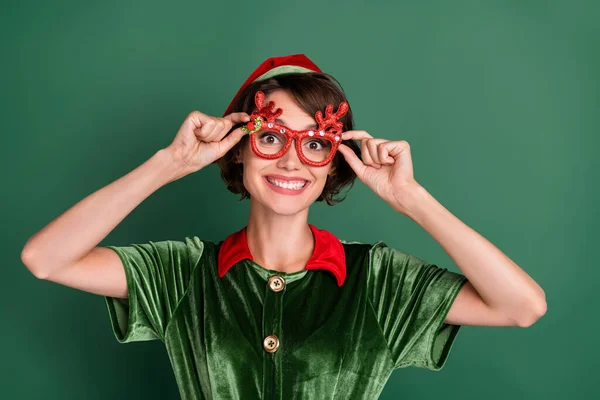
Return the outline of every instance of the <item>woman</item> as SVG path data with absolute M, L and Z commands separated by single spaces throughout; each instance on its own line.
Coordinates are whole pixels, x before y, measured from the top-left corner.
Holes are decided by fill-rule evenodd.
M 172 144 L 130 173 L 82 200 L 31 238 L 23 251 L 22 260 L 35 276 L 105 296 L 115 336 L 120 343 L 157 339 L 165 342 L 182 399 L 284 399 L 377 399 L 394 368 L 416 366 L 437 370 L 443 367 L 460 325 L 529 326 L 545 313 L 545 293 L 529 276 L 498 249 L 451 214 L 414 180 L 409 143 L 375 138 L 365 131 L 353 131 L 352 112 L 340 87 L 304 55 L 269 58 L 247 78 L 221 119 L 193 111 L 184 121 Z M 159 187 L 217 162 L 229 189 L 251 200 L 248 225 L 217 244 L 196 237 L 120 247 L 96 246 L 132 210 Z M 334 204 L 342 188 L 352 185 L 356 176 L 398 212 L 415 220 L 435 238 L 464 273 L 459 275 L 379 243 L 369 244 L 342 241 L 307 222 L 309 206 L 316 200 Z

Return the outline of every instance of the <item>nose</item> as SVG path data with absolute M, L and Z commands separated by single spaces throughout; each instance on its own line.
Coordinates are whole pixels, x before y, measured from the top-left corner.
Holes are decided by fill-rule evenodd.
M 294 138 L 288 150 L 282 157 L 278 159 L 277 166 L 281 168 L 288 169 L 294 169 L 296 170 L 300 168 L 302 164 L 302 162 L 300 159 L 296 150 L 296 141 Z

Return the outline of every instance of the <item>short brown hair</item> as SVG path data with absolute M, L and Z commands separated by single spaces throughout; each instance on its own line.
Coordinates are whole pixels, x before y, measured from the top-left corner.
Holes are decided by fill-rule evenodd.
M 335 111 L 340 103 L 347 100 L 344 92 L 338 81 L 330 75 L 323 73 L 312 72 L 308 73 L 288 73 L 252 83 L 241 92 L 233 106 L 232 112 L 245 112 L 249 114 L 256 108 L 254 101 L 255 93 L 261 91 L 267 94 L 276 90 L 284 90 L 288 92 L 300 107 L 307 113 L 313 117 L 319 109 L 324 114 L 327 104 L 333 104 Z M 348 190 L 353 186 L 356 175 L 341 153 L 337 152 L 332 161 L 335 171 L 333 176 L 328 176 L 324 189 L 316 201 L 326 201 L 329 206 L 342 201 L 346 196 L 335 198 L 347 186 Z M 221 176 L 227 185 L 228 190 L 236 194 L 241 194 L 240 201 L 251 196 L 243 185 L 243 164 L 234 162 L 235 156 L 241 154 L 241 150 L 250 138 L 246 135 L 219 160 L 218 164 L 221 171 Z M 343 124 L 343 131 L 353 130 L 353 118 L 351 107 L 346 114 L 340 120 Z M 345 140 L 341 142 L 350 147 L 360 159 L 361 156 L 360 147 L 352 140 Z

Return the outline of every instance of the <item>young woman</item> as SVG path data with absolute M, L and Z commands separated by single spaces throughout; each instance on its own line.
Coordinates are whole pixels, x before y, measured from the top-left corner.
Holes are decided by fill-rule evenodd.
M 303 55 L 269 58 L 245 81 L 222 118 L 194 111 L 185 119 L 172 144 L 120 179 L 86 197 L 31 238 L 22 252 L 23 263 L 39 278 L 105 296 L 115 336 L 120 343 L 158 339 L 166 344 L 182 399 L 377 399 L 394 368 L 415 366 L 438 370 L 443 366 L 461 325 L 529 326 L 546 312 L 545 293 L 528 275 L 497 248 L 450 213 L 414 180 L 409 143 L 376 138 L 364 131 L 353 130 L 352 112 L 338 83 Z M 247 226 L 216 244 L 196 237 L 124 246 L 96 246 L 138 205 L 159 187 L 196 171 L 217 162 L 229 190 L 251 201 Z M 344 241 L 308 223 L 309 206 L 318 200 L 334 205 L 341 190 L 352 185 L 356 176 L 399 213 L 414 219 L 446 250 L 463 274 L 454 273 L 379 243 L 372 244 Z

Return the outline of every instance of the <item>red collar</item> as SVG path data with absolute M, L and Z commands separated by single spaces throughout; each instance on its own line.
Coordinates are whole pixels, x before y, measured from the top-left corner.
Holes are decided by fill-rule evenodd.
M 308 224 L 315 240 L 315 245 L 313 253 L 304 269 L 309 270 L 323 269 L 333 273 L 337 281 L 338 287 L 343 285 L 346 275 L 346 265 L 345 254 L 343 246 L 339 239 L 327 231 L 318 229 L 312 225 Z M 245 259 L 254 260 L 247 243 L 246 231 L 247 227 L 228 236 L 223 242 L 219 250 L 218 259 L 218 273 L 221 279 L 232 266 Z

